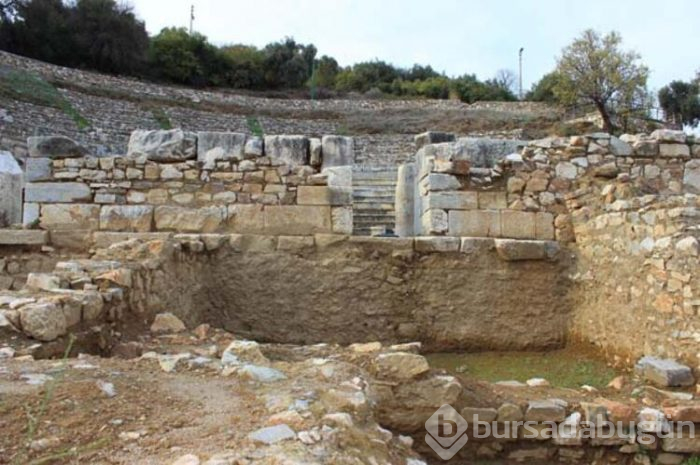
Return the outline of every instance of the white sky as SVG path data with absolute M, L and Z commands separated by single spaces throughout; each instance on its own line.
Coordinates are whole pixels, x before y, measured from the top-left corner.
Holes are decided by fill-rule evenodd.
M 189 26 L 189 6 L 195 4 L 195 29 L 217 44 L 244 43 L 260 46 L 290 36 L 303 43 L 314 43 L 321 54 L 333 56 L 343 65 L 379 58 L 401 66 L 409 66 L 415 63 L 427 64 L 452 76 L 474 72 L 480 79 L 491 78 L 500 68 L 517 71 L 519 47 L 524 47 L 524 73 L 525 89 L 554 67 L 556 55 L 585 28 L 592 28 L 605 32 L 615 29 L 621 33 L 627 48 L 635 49 L 652 71 L 650 87 L 655 90 L 674 79 L 690 80 L 700 68 L 700 1 L 696 0 L 575 0 L 429 0 L 131 0 L 138 15 L 145 20 L 149 33 L 156 33 L 165 26 Z

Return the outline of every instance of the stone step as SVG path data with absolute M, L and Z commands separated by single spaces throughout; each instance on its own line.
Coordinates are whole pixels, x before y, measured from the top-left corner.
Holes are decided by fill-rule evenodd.
M 371 210 L 379 210 L 388 211 L 386 210 L 394 211 L 395 208 L 393 202 L 374 202 L 366 201 L 362 202 L 354 201 L 353 203 L 353 207 L 356 211 Z
M 392 196 L 382 196 L 378 195 L 376 196 L 354 197 L 353 200 L 353 204 L 360 204 L 358 205 L 367 204 L 387 204 L 394 205 L 396 199 Z

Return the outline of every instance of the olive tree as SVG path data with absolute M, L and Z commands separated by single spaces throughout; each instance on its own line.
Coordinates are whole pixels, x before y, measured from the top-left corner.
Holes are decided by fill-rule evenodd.
M 612 132 L 615 127 L 613 117 L 626 119 L 630 114 L 644 110 L 649 101 L 646 87 L 649 71 L 640 61 L 640 55 L 634 51 L 622 50 L 622 38 L 616 31 L 603 36 L 593 30 L 587 30 L 563 51 L 557 66 L 558 78 L 553 90 L 556 96 L 562 103 L 572 105 L 593 105 L 600 114 L 605 131 Z

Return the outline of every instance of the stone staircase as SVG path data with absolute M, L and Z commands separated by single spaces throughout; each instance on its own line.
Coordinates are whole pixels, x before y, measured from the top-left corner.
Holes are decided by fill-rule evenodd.
M 397 168 L 393 166 L 368 166 L 358 165 L 353 168 L 353 195 L 354 235 L 371 235 L 371 227 L 384 227 L 388 230 L 395 231 L 395 192 L 397 180 Z

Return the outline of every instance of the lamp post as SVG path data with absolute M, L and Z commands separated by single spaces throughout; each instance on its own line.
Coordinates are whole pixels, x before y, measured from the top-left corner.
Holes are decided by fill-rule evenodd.
M 522 66 L 523 62 L 523 55 L 524 49 L 522 46 L 519 51 L 519 99 L 522 100 L 523 98 L 523 70 Z

